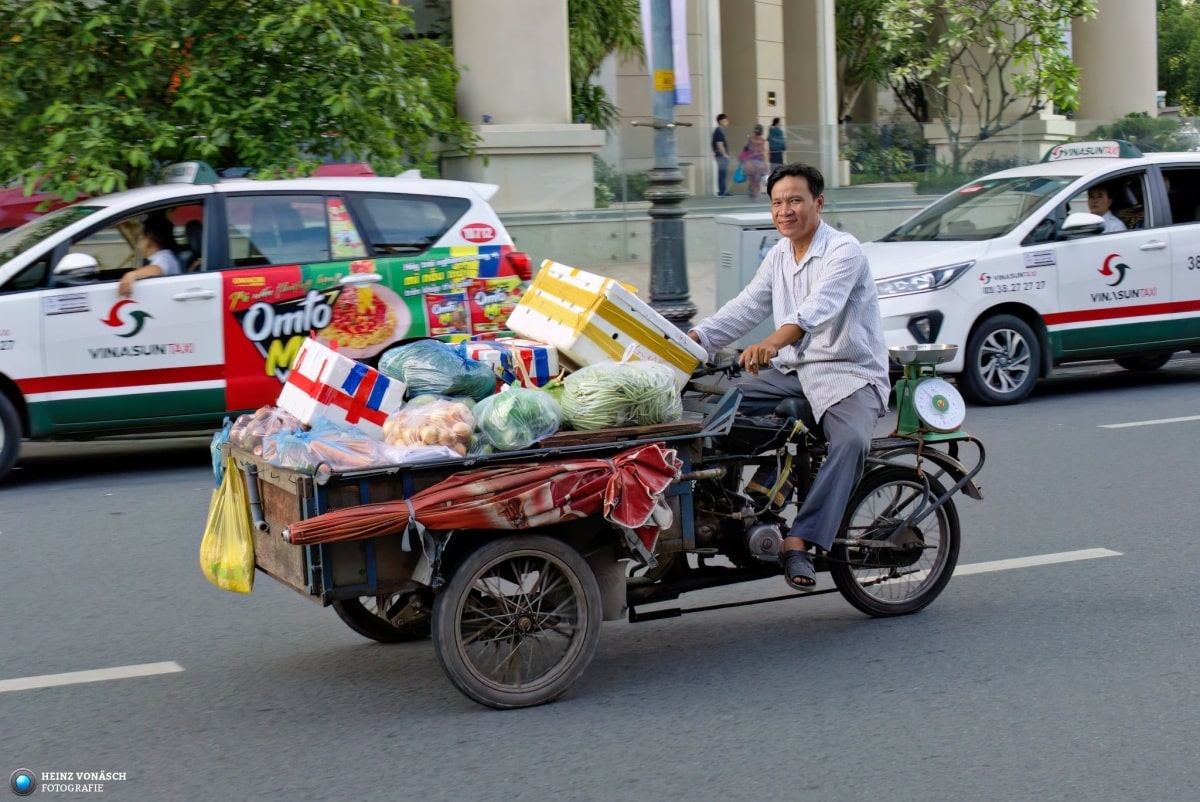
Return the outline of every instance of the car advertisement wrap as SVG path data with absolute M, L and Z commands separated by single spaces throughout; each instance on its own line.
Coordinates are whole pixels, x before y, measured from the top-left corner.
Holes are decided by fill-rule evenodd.
M 472 321 L 478 317 L 484 331 L 495 332 L 486 322 L 497 319 L 504 307 L 497 303 L 502 289 L 506 298 L 520 294 L 512 279 L 498 278 L 502 252 L 501 246 L 456 246 L 432 249 L 418 258 L 375 258 L 309 265 L 257 268 L 252 271 L 227 271 L 223 276 L 225 363 L 227 367 L 227 405 L 230 410 L 254 408 L 275 400 L 303 341 L 311 333 L 352 359 L 369 359 L 398 341 L 422 336 L 470 335 Z M 355 280 L 355 276 L 379 275 L 376 281 Z

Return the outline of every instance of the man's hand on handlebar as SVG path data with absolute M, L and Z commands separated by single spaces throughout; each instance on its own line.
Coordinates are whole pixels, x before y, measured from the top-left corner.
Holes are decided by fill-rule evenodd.
M 741 353 L 738 360 L 742 367 L 753 375 L 758 375 L 760 368 L 768 366 L 771 359 L 778 355 L 779 349 L 765 341 L 747 347 Z

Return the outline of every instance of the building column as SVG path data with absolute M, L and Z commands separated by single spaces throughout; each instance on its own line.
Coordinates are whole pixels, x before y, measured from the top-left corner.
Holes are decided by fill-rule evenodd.
M 788 135 L 788 160 L 805 162 L 817 166 L 825 177 L 827 186 L 835 187 L 841 184 L 838 167 L 839 141 L 837 98 L 835 0 L 790 0 L 781 6 L 780 29 L 783 33 L 783 75 L 786 86 L 783 106 L 788 112 L 785 118 Z
M 473 125 L 480 138 L 474 157 L 448 153 L 443 156 L 443 174 L 448 178 L 493 183 L 501 187 L 491 203 L 498 212 L 555 211 L 594 208 L 593 154 L 604 145 L 605 133 L 571 121 L 567 0 L 453 0 L 452 9 L 454 56 L 462 71 L 458 91 L 458 115 Z
M 1157 114 L 1157 31 L 1155 0 L 1098 0 L 1098 15 L 1092 20 L 1074 20 L 1072 26 L 1072 56 L 1080 71 L 1079 107 L 1075 115 L 1082 130 L 1134 113 Z

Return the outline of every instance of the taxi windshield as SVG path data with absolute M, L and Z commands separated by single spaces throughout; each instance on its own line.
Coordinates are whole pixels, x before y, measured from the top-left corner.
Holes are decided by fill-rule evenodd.
M 1042 206 L 1047 199 L 1077 179 L 1072 176 L 1019 176 L 1015 177 L 983 179 L 967 185 L 947 195 L 882 238 L 885 242 L 919 241 L 972 241 L 993 239 L 1007 234 Z
M 46 238 L 103 207 L 99 206 L 76 205 L 62 208 L 27 223 L 0 236 L 0 266 L 16 257 Z

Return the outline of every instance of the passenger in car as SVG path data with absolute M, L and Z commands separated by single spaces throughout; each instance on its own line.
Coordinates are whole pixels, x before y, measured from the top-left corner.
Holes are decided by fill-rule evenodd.
M 1089 188 L 1087 193 L 1088 211 L 1102 217 L 1105 223 L 1103 233 L 1109 233 L 1127 230 L 1127 226 L 1111 211 L 1113 200 L 1107 185 L 1100 184 Z
M 151 215 L 144 223 L 139 246 L 146 261 L 145 265 L 125 273 L 120 279 L 118 292 L 121 297 L 130 297 L 133 293 L 134 283 L 140 279 L 163 275 L 176 275 L 181 273 L 181 267 L 175 251 L 176 244 L 172 225 L 165 215 Z

